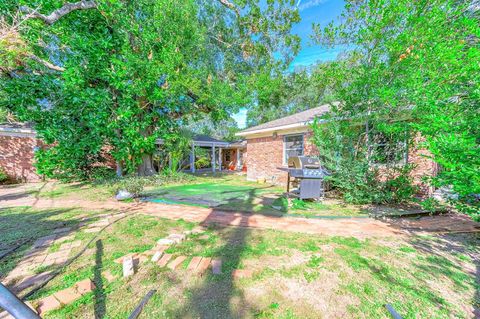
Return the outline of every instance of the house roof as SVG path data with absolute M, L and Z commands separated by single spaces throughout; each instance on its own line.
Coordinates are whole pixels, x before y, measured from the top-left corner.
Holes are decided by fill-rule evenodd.
M 37 134 L 30 123 L 0 123 L 0 135 L 22 136 L 31 136 Z
M 302 126 L 306 126 L 313 121 L 315 117 L 322 115 L 330 110 L 330 104 L 326 104 L 317 107 L 275 120 L 258 125 L 241 131 L 236 134 L 242 136 L 258 133 L 272 131 L 284 128 L 290 128 Z
M 32 125 L 29 123 L 0 123 L 0 129 L 32 129 Z
M 220 143 L 228 143 L 228 142 L 216 139 L 207 135 L 197 134 L 193 136 L 193 140 L 196 142 L 203 142 Z

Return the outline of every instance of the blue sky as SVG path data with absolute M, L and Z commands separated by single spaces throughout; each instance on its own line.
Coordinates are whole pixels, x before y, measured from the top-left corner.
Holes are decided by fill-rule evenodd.
M 317 45 L 313 45 L 310 36 L 312 33 L 312 23 L 318 23 L 322 26 L 327 25 L 330 21 L 334 20 L 340 15 L 344 5 L 344 0 L 298 0 L 297 5 L 299 9 L 302 21 L 293 27 L 293 32 L 301 37 L 302 41 L 302 49 L 292 62 L 290 67 L 293 71 L 295 67 L 304 66 L 308 66 L 320 61 L 330 61 L 336 59 L 337 55 L 341 52 L 340 48 L 327 49 Z M 233 115 L 240 129 L 244 128 L 246 123 L 246 117 L 247 109 L 241 109 L 238 113 Z

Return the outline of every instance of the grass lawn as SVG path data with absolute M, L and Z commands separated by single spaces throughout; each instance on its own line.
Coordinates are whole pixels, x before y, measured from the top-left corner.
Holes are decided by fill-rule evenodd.
M 319 202 L 314 201 L 288 200 L 283 196 L 286 188 L 277 186 L 247 181 L 244 175 L 240 175 L 228 173 L 219 173 L 215 174 L 207 173 L 208 174 L 187 175 L 179 181 L 162 179 L 154 180 L 145 189 L 142 196 L 151 202 L 191 205 L 189 206 L 212 207 L 228 211 L 238 211 L 277 216 L 285 215 L 312 218 L 368 217 L 369 213 L 395 215 L 416 210 L 411 208 L 379 207 L 369 207 L 347 204 L 339 200 L 328 198 Z M 46 184 L 29 184 L 25 192 L 31 196 L 37 196 L 42 199 L 53 199 L 101 201 L 112 199 L 114 195 L 114 182 L 66 183 L 57 182 Z
M 145 195 L 152 201 L 166 203 L 182 203 L 188 205 L 198 205 L 208 207 L 215 207 L 222 210 L 230 210 L 280 216 L 285 215 L 308 217 L 365 217 L 369 215 L 362 206 L 348 205 L 335 200 L 326 200 L 321 202 L 294 200 L 290 203 L 282 196 L 286 190 L 282 187 L 246 181 L 245 175 L 227 174 L 206 174 L 197 176 L 195 180 L 190 183 L 178 185 L 169 185 L 150 188 Z
M 130 252 L 143 252 L 154 246 L 157 240 L 169 234 L 194 228 L 194 223 L 161 219 L 142 215 L 135 215 L 119 221 L 98 235 L 82 256 L 63 270 L 61 274 L 30 298 L 33 302 L 62 289 L 70 287 L 77 281 L 87 278 L 94 280 L 97 288 L 72 304 L 47 314 L 44 318 L 126 318 L 150 288 L 158 291 L 143 310 L 142 318 L 391 318 L 383 305 L 388 302 L 405 318 L 472 318 L 472 306 L 479 303 L 479 283 L 475 276 L 479 251 L 479 239 L 474 235 L 418 236 L 360 240 L 350 237 L 330 237 L 241 228 L 211 228 L 202 234 L 194 235 L 180 244 L 170 248 L 167 252 L 188 257 L 182 266 L 183 270 L 172 271 L 167 268 L 161 268 L 149 261 L 141 265 L 137 274 L 127 280 L 121 277 L 122 266 L 113 260 Z M 97 214 L 76 210 L 39 211 L 26 208 L 0 209 L 0 241 L 4 244 L 12 243 L 32 236 L 36 238 L 46 235 L 54 228 L 66 225 L 73 226 L 78 224 L 80 216 L 90 216 L 93 223 Z M 221 258 L 223 262 L 223 274 L 218 276 L 208 274 L 202 277 L 194 276 L 185 269 L 192 256 Z M 19 262 L 30 246 L 26 246 L 0 263 L 2 277 Z M 72 240 L 82 240 L 82 245 L 71 252 L 72 256 L 96 235 L 74 229 Z M 253 278 L 232 279 L 230 272 L 235 269 L 253 270 Z M 102 274 L 107 270 L 119 277 L 109 283 Z

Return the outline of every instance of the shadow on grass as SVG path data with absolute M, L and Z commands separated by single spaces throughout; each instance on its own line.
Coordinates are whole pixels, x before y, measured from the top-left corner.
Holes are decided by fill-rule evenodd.
M 76 210 L 71 208 L 40 210 L 34 210 L 24 207 L 19 207 L 15 208 L 0 208 L 0 250 L 7 249 L 25 241 L 23 245 L 0 261 L 0 280 L 4 279 L 8 276 L 9 287 L 14 288 L 17 294 L 23 293 L 32 286 L 21 283 L 21 279 L 35 276 L 37 272 L 47 273 L 54 268 L 61 267 L 61 265 L 44 265 L 42 261 L 34 261 L 33 267 L 30 272 L 24 274 L 16 275 L 10 274 L 15 268 L 25 262 L 30 263 L 38 256 L 45 256 L 52 252 L 50 249 L 54 240 L 60 237 L 65 237 L 76 232 L 80 222 L 88 222 L 92 220 L 96 220 L 96 216 L 85 217 L 85 215 L 75 214 Z M 48 243 L 32 250 L 33 245 L 37 239 L 41 239 L 43 237 L 48 239 Z M 66 227 L 71 228 L 64 231 L 55 233 L 56 228 L 57 229 Z M 38 284 L 38 282 L 32 282 L 32 284 Z
M 248 229 L 240 227 L 229 228 L 227 242 L 214 252 L 214 257 L 222 260 L 222 275 L 213 275 L 211 271 L 207 271 L 202 284 L 189 292 L 188 302 L 176 313 L 176 317 L 216 318 L 244 318 L 248 316 L 247 311 L 250 307 L 249 302 L 245 299 L 241 290 L 237 289 L 232 275 L 232 271 L 241 267 L 242 254 L 246 246 L 248 233 Z M 246 222 L 246 217 L 241 217 L 240 222 Z
M 95 301 L 94 310 L 95 318 L 98 319 L 104 318 L 106 313 L 105 294 L 103 280 L 102 276 L 103 262 L 102 257 L 103 259 L 103 245 L 102 240 L 96 240 L 95 264 L 93 272 L 94 272 L 94 281 L 95 285 L 94 296 Z
M 26 243 L 0 261 L 0 278 L 4 278 L 16 265 L 23 256 L 24 252 L 39 238 L 44 236 L 51 235 L 54 229 L 69 226 L 73 226 L 77 222 L 69 220 L 55 219 L 58 216 L 69 213 L 72 209 L 55 209 L 42 211 L 33 213 L 28 208 L 21 207 L 17 208 L 0 208 L 0 250 L 6 249 L 26 240 Z
M 213 254 L 213 258 L 221 259 L 222 263 L 222 274 L 218 275 L 214 275 L 211 270 L 207 272 L 201 285 L 188 292 L 189 299 L 180 310 L 176 311 L 175 317 L 216 318 L 242 318 L 249 317 L 251 309 L 256 307 L 251 300 L 246 300 L 241 289 L 237 288 L 232 272 L 236 269 L 242 269 L 242 259 L 248 245 L 249 229 L 243 226 L 249 226 L 249 216 L 243 215 L 231 214 L 227 213 L 227 218 L 223 217 L 223 222 L 240 226 L 238 227 L 219 226 L 217 217 L 219 212 L 214 210 L 201 224 L 219 229 L 227 230 L 226 239 L 225 243 L 216 250 Z
M 472 234 L 468 233 L 460 234 L 447 234 L 439 235 L 432 239 L 425 240 L 417 238 L 411 240 L 410 242 L 415 249 L 431 254 L 432 256 L 427 260 L 428 264 L 423 264 L 417 263 L 417 267 L 424 272 L 430 272 L 450 278 L 457 290 L 463 290 L 468 289 L 468 286 L 473 286 L 475 291 L 472 302 L 473 310 L 472 316 L 480 319 L 480 237 L 477 232 Z M 452 262 L 450 258 L 455 258 L 473 263 L 475 269 L 467 270 L 463 267 L 459 266 L 457 262 Z

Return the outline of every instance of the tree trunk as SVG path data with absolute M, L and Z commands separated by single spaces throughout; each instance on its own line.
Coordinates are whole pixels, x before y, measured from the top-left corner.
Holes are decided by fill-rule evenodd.
M 147 154 L 142 156 L 142 162 L 138 168 L 137 172 L 138 176 L 151 176 L 157 174 L 156 170 L 154 168 L 152 155 Z
M 123 166 L 121 161 L 116 161 L 116 173 L 117 177 L 122 177 L 123 175 Z

